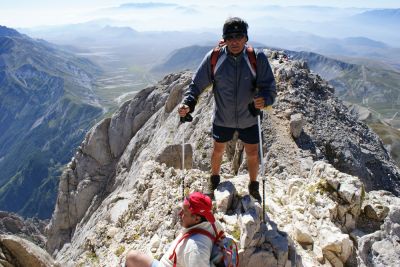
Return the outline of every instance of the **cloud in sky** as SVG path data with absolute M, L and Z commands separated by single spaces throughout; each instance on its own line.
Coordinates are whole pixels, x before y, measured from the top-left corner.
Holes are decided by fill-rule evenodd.
M 128 3 L 122 4 L 118 7 L 116 8 L 121 9 L 144 9 L 159 8 L 170 7 L 174 7 L 178 6 L 177 4 L 160 2 L 142 2 L 140 3 Z
M 275 13 L 271 5 L 288 6 L 314 5 L 321 6 L 331 6 L 344 8 L 349 7 L 368 8 L 372 7 L 391 8 L 400 8 L 399 0 L 364 0 L 340 1 L 326 0 L 322 1 L 310 0 L 299 1 L 291 0 L 230 0 L 228 5 L 226 1 L 210 0 L 160 0 L 156 2 L 139 0 L 66 0 L 62 1 L 46 0 L 13 0 L 0 3 L 0 25 L 12 27 L 29 27 L 78 23 L 96 19 L 108 18 L 141 31 L 150 30 L 186 30 L 204 28 L 219 28 L 228 16 L 239 16 L 245 18 L 251 23 L 261 17 L 272 16 L 287 16 L 285 19 L 296 18 L 296 13 L 292 14 L 289 9 L 280 13 Z M 318 15 L 318 11 L 314 14 L 309 14 L 314 20 Z M 335 13 L 330 15 L 334 17 Z

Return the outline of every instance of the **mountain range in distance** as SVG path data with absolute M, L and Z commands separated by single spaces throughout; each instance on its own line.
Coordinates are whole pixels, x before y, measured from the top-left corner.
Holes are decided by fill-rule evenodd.
M 329 38 L 342 38 L 360 36 L 381 41 L 393 46 L 398 46 L 400 37 L 396 36 L 396 25 L 400 24 L 399 8 L 386 9 L 356 8 L 343 8 L 324 6 L 283 6 L 263 4 L 256 5 L 246 5 L 240 13 L 247 14 L 242 17 L 250 23 L 249 33 L 252 37 L 261 34 L 270 28 L 280 28 L 296 32 L 306 32 Z M 141 32 L 158 31 L 177 31 L 210 32 L 221 36 L 221 18 L 226 13 L 216 11 L 215 8 L 219 3 L 212 6 L 201 4 L 194 4 L 189 7 L 177 4 L 166 6 L 161 3 L 136 4 L 138 3 L 111 7 L 106 12 L 96 14 L 96 24 L 115 26 L 128 26 Z M 31 29 L 17 29 L 22 31 L 29 30 L 48 32 L 58 28 L 42 26 Z M 156 20 L 149 20 L 149 16 L 157 14 L 166 19 L 162 24 Z M 226 5 L 225 10 L 238 10 L 236 5 Z M 64 26 L 58 34 L 67 30 Z M 209 15 L 215 13 L 215 17 Z M 237 11 L 230 14 L 237 14 Z M 170 41 L 175 42 L 171 37 Z M 135 19 L 130 19 L 133 15 Z
M 265 46 L 298 51 L 309 51 L 327 55 L 373 58 L 384 61 L 398 69 L 400 60 L 400 37 L 394 34 L 397 30 L 394 25 L 400 25 L 400 9 L 384 9 L 374 10 L 349 8 L 345 9 L 326 7 L 307 6 L 299 7 L 285 7 L 264 5 L 261 10 L 267 15 L 249 19 L 249 42 L 255 46 L 256 42 Z M 100 66 L 111 69 L 118 65 L 123 65 L 146 71 L 163 62 L 170 53 L 177 49 L 194 45 L 216 45 L 221 37 L 220 25 L 208 29 L 188 31 L 138 31 L 118 21 L 109 18 L 105 18 L 83 23 L 59 26 L 18 29 L 34 38 L 41 38 L 59 45 L 65 45 L 83 50 Z M 95 56 L 101 54 L 111 55 L 113 62 L 105 61 Z M 134 12 L 140 8 L 135 5 L 128 7 Z
M 48 218 L 53 212 L 58 184 L 58 179 L 63 167 L 71 158 L 74 152 L 74 148 L 80 143 L 86 132 L 92 125 L 95 119 L 105 112 L 93 90 L 94 81 L 101 73 L 101 69 L 86 59 L 76 56 L 42 40 L 35 40 L 12 29 L 0 26 L 0 170 L 0 210 L 12 211 L 30 217 Z
M 114 22 L 108 18 L 79 24 L 49 27 L 22 29 L 22 31 L 36 38 L 42 38 L 62 46 L 66 49 L 81 56 L 88 58 L 104 69 L 104 75 L 99 79 L 95 90 L 108 108 L 112 108 L 126 100 L 138 90 L 157 81 L 166 73 L 160 72 L 160 68 L 175 50 L 186 47 L 198 45 L 211 47 L 216 45 L 220 39 L 220 34 L 215 31 L 196 32 L 176 31 L 167 32 L 163 31 L 140 32 L 129 27 L 111 26 Z M 395 70 L 400 70 L 400 48 L 393 47 L 383 42 L 360 36 L 356 36 L 344 38 L 330 37 L 323 37 L 311 32 L 288 30 L 284 28 L 265 28 L 251 32 L 252 27 L 250 24 L 249 43 L 256 47 L 270 47 L 298 51 L 310 51 L 333 57 L 367 58 L 375 60 L 381 64 L 388 65 Z M 314 12 L 320 11 L 319 8 L 310 9 Z

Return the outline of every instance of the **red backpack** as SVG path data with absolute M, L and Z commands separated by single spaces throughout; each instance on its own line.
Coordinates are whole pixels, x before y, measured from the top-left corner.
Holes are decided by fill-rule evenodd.
M 181 237 L 176 244 L 173 251 L 169 258 L 173 263 L 173 267 L 176 267 L 177 261 L 176 249 L 178 245 L 183 240 L 188 238 L 193 235 L 197 234 L 201 234 L 207 236 L 212 240 L 213 244 L 210 261 L 217 267 L 238 267 L 239 263 L 239 258 L 237 245 L 235 241 L 231 238 L 226 236 L 222 230 L 215 236 L 203 229 L 194 228 L 190 230 Z M 216 230 L 215 224 L 212 224 L 215 233 L 217 233 L 217 228 Z
M 214 80 L 214 73 L 217 62 L 219 58 L 219 54 L 221 49 L 225 46 L 225 43 L 223 39 L 219 42 L 219 43 L 217 47 L 214 48 L 211 54 L 211 70 L 212 80 Z M 249 59 L 250 64 L 253 72 L 256 73 L 257 65 L 256 53 L 255 52 L 252 46 L 248 45 L 246 48 L 247 55 Z

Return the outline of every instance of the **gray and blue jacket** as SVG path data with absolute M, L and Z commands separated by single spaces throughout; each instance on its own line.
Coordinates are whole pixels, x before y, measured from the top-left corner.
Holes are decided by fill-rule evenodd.
M 209 85 L 213 84 L 214 102 L 214 108 L 213 123 L 219 126 L 243 129 L 257 124 L 257 118 L 250 113 L 249 107 L 256 95 L 264 97 L 266 107 L 274 103 L 276 95 L 276 89 L 274 77 L 266 55 L 261 51 L 255 50 L 257 62 L 256 74 L 254 72 L 248 58 L 245 47 L 242 53 L 236 56 L 230 55 L 225 46 L 220 50 L 218 60 L 214 70 L 214 76 L 211 72 L 211 56 L 212 50 L 205 56 L 198 69 L 194 75 L 190 84 L 184 95 L 183 103 L 189 106 L 191 112 L 193 112 L 199 96 Z

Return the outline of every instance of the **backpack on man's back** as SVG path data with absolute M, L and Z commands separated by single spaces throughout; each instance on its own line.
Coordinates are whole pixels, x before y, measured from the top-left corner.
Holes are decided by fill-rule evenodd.
M 236 242 L 231 238 L 224 235 L 223 237 L 215 242 L 212 249 L 211 258 L 211 262 L 217 267 L 236 267 L 239 265 L 239 261 L 238 250 Z
M 211 70 L 212 80 L 214 80 L 214 76 L 217 69 L 217 63 L 219 59 L 219 55 L 221 50 L 225 45 L 225 41 L 221 40 L 218 45 L 213 50 L 211 54 L 210 60 L 211 64 Z M 248 59 L 248 63 L 254 77 L 256 76 L 257 66 L 257 62 L 256 55 L 255 51 L 253 47 L 249 45 L 248 45 L 244 48 L 246 48 L 246 52 Z
M 177 261 L 176 249 L 179 243 L 184 240 L 195 234 L 200 234 L 205 235 L 211 239 L 213 243 L 210 260 L 211 266 L 220 267 L 238 267 L 239 263 L 239 258 L 237 245 L 235 241 L 231 238 L 226 236 L 224 232 L 220 231 L 215 237 L 209 232 L 203 229 L 195 228 L 187 232 L 180 238 L 176 244 L 172 254 L 169 259 L 174 261 L 172 262 L 174 263 L 173 267 L 176 267 Z

